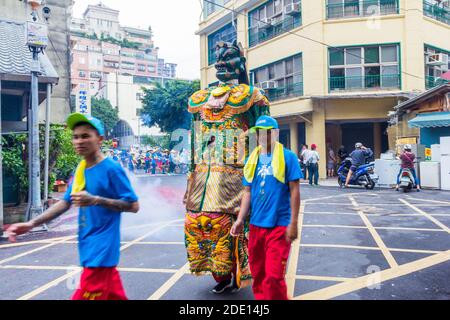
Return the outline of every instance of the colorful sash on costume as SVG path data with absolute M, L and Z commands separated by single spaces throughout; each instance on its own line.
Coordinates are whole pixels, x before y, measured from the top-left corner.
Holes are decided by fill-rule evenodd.
M 285 182 L 285 167 L 284 148 L 282 144 L 276 141 L 273 156 L 271 164 L 273 171 L 274 177 L 280 182 L 284 184 Z M 255 173 L 262 147 L 263 146 L 258 146 L 252 153 L 249 158 L 244 168 L 244 176 L 246 180 L 250 183 L 253 181 Z

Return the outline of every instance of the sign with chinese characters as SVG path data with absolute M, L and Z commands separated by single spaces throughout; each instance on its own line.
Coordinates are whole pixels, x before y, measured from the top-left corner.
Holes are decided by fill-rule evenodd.
M 48 44 L 49 41 L 48 36 L 48 28 L 46 24 L 41 23 L 31 22 L 30 21 L 26 23 L 27 33 L 27 45 L 33 47 L 46 48 Z
M 90 100 L 89 92 L 86 90 L 80 89 L 77 95 L 77 97 L 76 112 L 87 115 L 91 115 L 91 111 Z

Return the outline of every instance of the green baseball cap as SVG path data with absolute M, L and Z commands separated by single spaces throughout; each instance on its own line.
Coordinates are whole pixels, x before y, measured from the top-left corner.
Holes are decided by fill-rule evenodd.
M 70 115 L 69 116 L 66 121 L 68 127 L 72 130 L 73 130 L 76 125 L 80 123 L 88 123 L 94 127 L 98 132 L 100 136 L 104 136 L 105 132 L 103 124 L 100 120 L 89 115 L 85 115 L 80 113 L 74 113 Z

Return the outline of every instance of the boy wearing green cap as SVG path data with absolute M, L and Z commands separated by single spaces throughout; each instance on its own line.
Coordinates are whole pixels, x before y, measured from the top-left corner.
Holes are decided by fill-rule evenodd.
M 300 199 L 299 180 L 303 177 L 296 155 L 282 146 L 278 141 L 278 123 L 272 117 L 262 116 L 257 120 L 256 125 L 252 130 L 257 133 L 258 146 L 249 157 L 244 168 L 244 193 L 238 218 L 230 231 L 233 236 L 239 235 L 243 228 L 245 220 L 250 211 L 249 252 L 249 263 L 253 280 L 253 292 L 256 300 L 288 300 L 285 278 L 286 267 L 291 244 L 298 236 L 298 217 L 300 205 Z
M 69 116 L 67 120 L 68 127 L 73 131 L 72 143 L 77 153 L 84 158 L 77 167 L 74 178 L 63 199 L 58 202 L 41 215 L 31 221 L 10 226 L 7 231 L 10 241 L 16 241 L 16 236 L 27 232 L 36 227 L 52 220 L 69 210 L 72 205 L 80 208 L 78 218 L 79 222 L 78 243 L 80 261 L 83 271 L 79 287 L 73 295 L 72 300 L 127 300 L 121 280 L 116 268 L 119 262 L 120 250 L 120 221 L 122 212 L 132 212 L 137 213 L 139 209 L 138 199 L 122 167 L 110 158 L 105 158 L 100 149 L 104 139 L 104 130 L 102 122 L 95 118 L 76 113 Z

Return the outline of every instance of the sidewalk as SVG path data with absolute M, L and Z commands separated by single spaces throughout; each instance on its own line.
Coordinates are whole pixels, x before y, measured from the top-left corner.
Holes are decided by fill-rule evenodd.
M 320 179 L 319 180 L 319 186 L 328 187 L 339 187 L 339 185 L 337 181 L 337 176 L 336 178 Z M 302 180 L 300 181 L 301 185 L 308 185 L 310 181 L 306 180 Z

